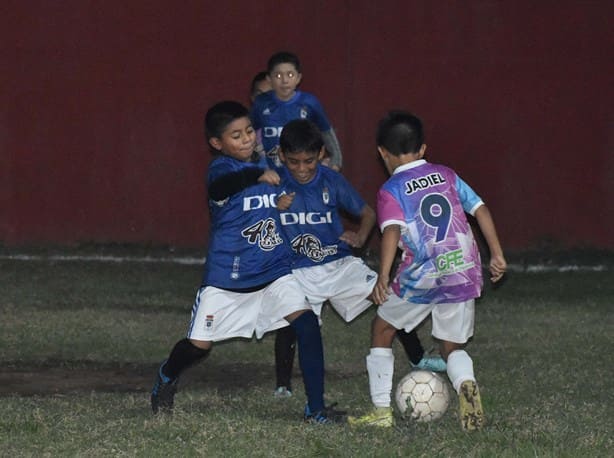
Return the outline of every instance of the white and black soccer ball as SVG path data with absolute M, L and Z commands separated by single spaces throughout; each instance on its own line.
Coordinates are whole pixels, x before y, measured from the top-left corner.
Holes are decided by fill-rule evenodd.
M 448 408 L 450 401 L 450 394 L 445 380 L 439 375 L 433 372 L 424 370 L 413 370 L 401 379 L 397 385 L 395 396 L 397 406 L 403 416 L 407 417 L 419 422 L 428 422 L 441 418 Z

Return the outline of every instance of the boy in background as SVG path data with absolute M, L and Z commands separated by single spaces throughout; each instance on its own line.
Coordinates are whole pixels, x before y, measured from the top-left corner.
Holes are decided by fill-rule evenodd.
M 336 134 L 319 101 L 314 95 L 298 90 L 297 87 L 302 80 L 301 66 L 297 56 L 288 52 L 279 52 L 270 57 L 267 67 L 268 78 L 273 90 L 256 97 L 251 110 L 251 116 L 254 127 L 257 131 L 261 131 L 262 144 L 270 166 L 278 170 L 282 166 L 278 153 L 280 135 L 285 125 L 290 121 L 296 119 L 310 119 L 316 124 L 322 133 L 327 151 L 330 156 L 327 160 L 329 166 L 338 172 L 342 166 L 342 152 Z
M 440 341 L 440 352 L 447 361 L 447 374 L 459 397 L 461 427 L 466 430 L 480 430 L 484 423 L 484 414 L 471 358 L 463 348 L 474 331 L 474 301 L 482 292 L 482 267 L 479 252 L 465 213 L 475 217 L 489 247 L 491 282 L 499 281 L 505 273 L 506 263 L 490 212 L 478 195 L 448 167 L 429 163 L 423 159 L 426 148 L 421 120 L 408 112 L 392 111 L 380 121 L 377 132 L 378 150 L 391 176 L 379 190 L 377 198 L 378 223 L 382 232 L 380 271 L 378 281 L 372 293 L 374 302 L 380 305 L 373 323 L 371 349 L 366 359 L 373 410 L 362 417 L 349 418 L 350 424 L 392 427 L 391 396 L 394 362 L 391 346 L 397 329 L 412 330 L 428 316 L 432 315 L 432 335 Z M 399 243 L 404 254 L 391 285 L 388 278 Z
M 205 116 L 205 132 L 209 144 L 219 155 L 209 164 L 207 184 L 210 214 L 210 242 L 204 269 L 202 285 L 197 294 L 186 338 L 176 343 L 169 356 L 159 367 L 156 382 L 151 393 L 151 405 L 154 413 L 172 411 L 178 380 L 184 370 L 207 357 L 214 342 L 238 337 L 251 338 L 255 332 L 258 339 L 265 333 L 290 324 L 298 336 L 299 360 L 303 376 L 307 398 L 304 418 L 305 422 L 326 424 L 342 421 L 344 417 L 324 405 L 324 363 L 319 323 L 316 316 L 305 301 L 304 295 L 291 272 L 288 247 L 279 232 L 280 226 L 279 213 L 274 205 L 264 204 L 274 199 L 279 178 L 276 172 L 267 168 L 264 159 L 254 153 L 256 137 L 247 109 L 237 102 L 225 101 L 214 105 Z
M 306 119 L 297 119 L 286 124 L 281 134 L 279 155 L 284 166 L 279 172 L 281 181 L 277 205 L 284 234 L 290 241 L 293 253 L 292 270 L 316 315 L 320 318 L 323 304 L 328 300 L 331 305 L 346 322 L 350 322 L 368 308 L 372 303 L 369 296 L 377 280 L 377 274 L 366 265 L 362 259 L 353 256 L 352 249 L 363 247 L 376 221 L 375 212 L 341 174 L 320 164 L 325 150 L 321 132 L 314 123 Z M 275 348 L 277 384 L 275 395 L 280 397 L 291 396 L 291 376 L 296 336 L 292 326 L 277 330 Z M 359 223 L 357 230 L 344 230 L 341 212 L 354 217 Z M 427 358 L 422 364 L 436 364 L 440 358 Z M 403 340 L 417 340 L 416 334 L 405 339 L 406 333 L 401 331 Z
M 272 87 L 266 71 L 263 71 L 256 74 L 252 80 L 250 88 L 250 98 L 252 105 L 258 95 L 271 91 Z
M 250 90 L 250 100 L 252 105 L 257 97 L 261 94 L 271 91 L 272 87 L 266 71 L 261 71 L 254 76 L 251 83 Z M 262 131 L 257 131 L 257 140 L 255 150 L 259 155 L 264 156 L 265 154 L 262 144 L 262 139 L 261 137 Z

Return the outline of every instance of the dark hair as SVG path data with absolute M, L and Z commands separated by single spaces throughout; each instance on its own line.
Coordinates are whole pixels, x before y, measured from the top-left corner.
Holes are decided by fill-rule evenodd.
M 257 84 L 261 82 L 262 81 L 266 80 L 268 74 L 265 70 L 261 72 L 257 73 L 252 80 L 251 85 L 250 94 L 253 98 L 254 92 L 255 94 Z
M 239 118 L 245 117 L 249 117 L 249 113 L 246 107 L 240 103 L 235 101 L 222 101 L 212 106 L 206 113 L 204 123 L 206 139 L 211 139 L 212 137 L 221 138 L 223 132 L 230 123 Z
M 422 123 L 420 119 L 407 111 L 394 110 L 387 113 L 387 115 L 379 122 L 376 135 L 376 140 L 377 146 L 383 147 L 391 153 L 396 156 L 407 153 L 415 153 L 419 151 L 424 141 L 424 136 Z
M 312 121 L 305 119 L 296 119 L 289 122 L 284 126 L 280 136 L 279 142 L 281 150 L 284 154 L 288 154 L 300 152 L 319 153 L 324 145 L 322 135 L 318 127 Z
M 281 51 L 274 54 L 269 58 L 267 66 L 267 73 L 269 74 L 273 71 L 274 67 L 280 64 L 287 63 L 292 64 L 300 74 L 301 70 L 300 63 L 298 57 L 294 54 L 290 52 L 285 51 Z

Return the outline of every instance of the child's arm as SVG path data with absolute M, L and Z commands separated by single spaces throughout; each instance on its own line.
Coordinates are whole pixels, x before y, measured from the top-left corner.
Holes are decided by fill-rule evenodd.
M 491 281 L 496 282 L 502 278 L 506 270 L 507 265 L 503 253 L 497 234 L 493 219 L 489 210 L 485 205 L 481 205 L 475 212 L 475 217 L 489 247 L 491 259 L 490 258 L 489 268 L 491 275 Z
M 345 231 L 340 237 L 341 240 L 356 248 L 362 247 L 366 241 L 376 221 L 376 215 L 373 209 L 369 205 L 365 204 L 360 215 L 360 224 L 358 229 L 356 232 L 352 231 Z
M 242 191 L 242 190 L 261 182 L 266 182 L 274 185 L 279 184 L 279 177 L 277 173 L 271 170 L 266 170 L 256 167 L 248 167 L 237 172 L 221 175 L 209 184 L 208 188 L 209 198 L 215 201 L 222 201 L 227 198 Z
M 327 131 L 322 132 L 324 142 L 326 149 L 330 155 L 327 166 L 332 168 L 337 171 L 340 171 L 342 166 L 342 157 L 341 148 L 334 130 L 331 126 L 331 129 Z
M 400 226 L 392 224 L 385 227 L 382 235 L 380 259 L 380 265 L 378 281 L 373 290 L 372 295 L 373 302 L 377 304 L 381 304 L 388 298 L 388 288 L 390 275 L 396 254 L 397 249 L 400 238 Z

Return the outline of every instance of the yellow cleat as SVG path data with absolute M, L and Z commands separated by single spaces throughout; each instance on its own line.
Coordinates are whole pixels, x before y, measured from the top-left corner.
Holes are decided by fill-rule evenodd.
M 459 405 L 461 425 L 464 430 L 469 431 L 474 431 L 482 429 L 485 421 L 485 418 L 479 390 L 477 384 L 473 381 L 467 380 L 461 384 L 459 395 Z
M 392 427 L 394 423 L 392 408 L 390 407 L 374 407 L 372 411 L 369 413 L 359 417 L 348 417 L 348 424 L 351 426 L 369 426 L 388 427 Z

